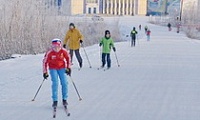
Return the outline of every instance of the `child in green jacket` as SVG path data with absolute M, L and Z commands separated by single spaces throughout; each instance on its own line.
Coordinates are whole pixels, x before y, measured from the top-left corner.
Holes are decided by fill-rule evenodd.
M 102 69 L 105 65 L 107 60 L 107 68 L 109 69 L 111 66 L 111 61 L 110 57 L 111 47 L 115 53 L 116 50 L 116 48 L 115 50 L 113 39 L 112 40 L 110 32 L 111 31 L 107 30 L 105 32 L 105 37 L 102 38 L 99 45 L 101 47 L 102 45 L 102 67 L 101 65 Z

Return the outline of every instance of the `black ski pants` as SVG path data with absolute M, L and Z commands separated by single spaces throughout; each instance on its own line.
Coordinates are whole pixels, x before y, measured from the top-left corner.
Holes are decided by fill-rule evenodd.
M 136 37 L 132 37 L 131 43 L 131 47 L 134 46 L 135 46 L 136 41 Z
M 79 49 L 75 50 L 70 49 L 70 53 L 71 61 L 72 63 L 73 56 L 73 52 L 75 52 L 76 57 L 80 65 L 81 62 L 82 64 L 82 58 L 80 54 Z
M 111 64 L 110 53 L 102 53 L 102 67 L 104 67 L 106 63 L 107 60 L 107 67 L 110 68 L 111 66 Z

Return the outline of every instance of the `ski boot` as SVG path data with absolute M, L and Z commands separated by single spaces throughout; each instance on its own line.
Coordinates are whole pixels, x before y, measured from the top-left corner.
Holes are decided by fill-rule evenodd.
M 57 107 L 57 101 L 53 101 L 52 107 L 54 108 Z
M 67 100 L 64 100 L 63 98 L 63 106 L 67 106 L 68 105 Z

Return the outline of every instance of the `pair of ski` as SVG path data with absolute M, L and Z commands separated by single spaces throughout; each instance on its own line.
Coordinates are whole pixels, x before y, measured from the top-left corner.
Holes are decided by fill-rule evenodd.
M 64 110 L 67 116 L 70 116 L 70 113 L 67 107 L 67 105 L 64 105 Z M 56 118 L 56 115 L 57 107 L 53 107 L 53 118 Z
M 96 69 L 99 70 L 103 69 L 103 71 L 109 70 L 110 68 L 109 68 L 100 67 Z
M 83 68 L 81 67 L 79 67 L 78 70 L 79 71 Z M 92 66 L 88 67 L 91 68 L 92 68 Z

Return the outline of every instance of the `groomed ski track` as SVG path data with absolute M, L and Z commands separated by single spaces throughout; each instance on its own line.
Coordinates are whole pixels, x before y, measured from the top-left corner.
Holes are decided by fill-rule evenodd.
M 144 34 L 144 30 L 139 31 L 138 40 L 135 47 L 130 47 L 130 41 L 115 43 L 117 55 L 119 61 L 120 67 L 117 66 L 117 63 L 113 52 L 111 52 L 112 65 L 111 69 L 105 71 L 96 69 L 101 65 L 99 45 L 95 45 L 85 48 L 92 66 L 90 69 L 83 49 L 81 49 L 81 55 L 83 56 L 84 64 L 83 68 L 79 72 L 76 58 L 74 58 L 74 64 L 72 67 L 72 77 L 83 100 L 79 102 L 77 95 L 69 78 L 69 93 L 68 106 L 71 116 L 67 117 L 62 105 L 61 99 L 58 104 L 56 120 L 137 120 L 200 120 L 200 41 L 187 38 L 183 33 L 177 34 L 174 27 L 171 32 L 167 31 L 167 27 L 163 27 L 150 24 L 147 23 L 148 17 L 125 17 L 120 19 L 120 23 L 123 29 L 121 29 L 123 33 L 125 28 L 131 30 L 134 25 L 137 29 L 140 22 L 143 28 L 145 24 L 149 26 L 152 32 L 151 37 L 151 41 L 146 41 L 146 37 Z M 43 54 L 39 55 L 29 55 L 10 60 L 0 61 L 0 74 L 1 78 L 0 83 L 0 120 L 52 120 L 51 82 L 50 78 L 46 81 L 44 83 L 37 97 L 34 102 L 31 101 L 35 93 L 42 81 L 42 62 Z M 59 98 L 61 98 L 61 92 L 59 90 Z

